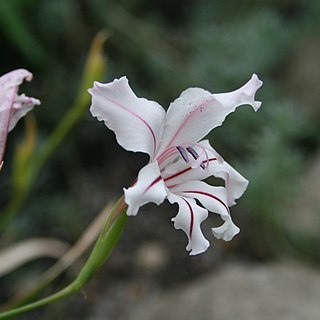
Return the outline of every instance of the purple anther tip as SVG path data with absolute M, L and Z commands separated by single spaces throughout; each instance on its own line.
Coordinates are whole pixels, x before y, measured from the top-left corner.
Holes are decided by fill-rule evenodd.
M 193 149 L 195 148 L 189 147 L 188 146 L 187 150 L 192 156 L 195 160 L 199 158 L 199 154 Z
M 188 163 L 189 161 L 189 159 L 185 149 L 182 147 L 178 146 L 176 147 L 184 161 Z

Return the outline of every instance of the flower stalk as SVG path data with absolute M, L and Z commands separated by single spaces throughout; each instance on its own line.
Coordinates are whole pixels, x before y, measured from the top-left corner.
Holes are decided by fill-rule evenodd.
M 99 237 L 87 261 L 74 281 L 62 290 L 48 297 L 26 305 L 15 309 L 0 313 L 0 319 L 10 319 L 10 318 L 20 314 L 43 306 L 69 296 L 81 290 L 85 285 L 93 276 L 108 258 L 117 243 L 124 228 L 127 220 L 126 210 L 127 206 L 124 201 L 123 197 L 121 197 L 111 210 L 106 220 Z

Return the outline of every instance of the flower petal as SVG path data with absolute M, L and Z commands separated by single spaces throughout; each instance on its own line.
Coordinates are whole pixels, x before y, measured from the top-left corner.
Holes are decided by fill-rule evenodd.
M 187 143 L 193 143 L 198 141 L 210 132 L 214 128 L 221 125 L 228 114 L 232 112 L 240 105 L 249 104 L 256 110 L 260 107 L 261 102 L 254 100 L 255 93 L 261 87 L 262 83 L 254 73 L 250 80 L 243 86 L 237 90 L 229 93 L 217 94 L 212 94 L 205 90 L 198 88 L 190 88 L 182 92 L 181 96 L 172 103 L 167 111 L 166 124 L 166 129 L 163 133 L 161 148 L 159 150 L 158 154 L 160 154 L 168 147 L 173 145 L 178 146 Z
M 145 204 L 151 202 L 155 203 L 158 205 L 162 203 L 167 195 L 167 190 L 163 181 L 161 177 L 159 167 L 157 162 L 153 162 L 143 167 L 139 172 L 137 182 L 131 187 L 127 189 L 124 189 L 125 201 L 128 205 L 127 214 L 129 216 L 136 215 L 140 207 Z
M 126 76 L 106 84 L 95 82 L 93 88 L 89 89 L 89 92 L 92 96 L 92 104 L 90 110 L 93 116 L 99 120 L 103 120 L 106 126 L 115 132 L 118 143 L 124 148 L 129 151 L 148 153 L 152 158 L 156 150 L 164 123 L 165 115 L 165 111 L 158 103 L 142 98 L 138 98 L 129 86 Z
M 33 80 L 32 79 L 32 73 L 24 69 L 18 69 L 7 73 L 0 77 L 0 95 L 3 95 L 3 92 L 9 88 L 18 87 L 24 80 L 29 81 Z
M 19 69 L 10 72 L 0 77 L 0 163 L 2 163 L 3 156 L 5 148 L 7 137 L 8 132 L 12 130 L 20 118 L 22 117 L 33 108 L 34 105 L 39 105 L 40 101 L 37 99 L 28 97 L 23 94 L 19 96 L 17 94 L 19 85 L 25 80 L 30 81 L 32 78 L 32 74 L 28 71 L 24 69 Z
M 168 193 L 168 199 L 170 203 L 177 203 L 179 206 L 179 210 L 177 216 L 172 219 L 174 223 L 174 227 L 177 229 L 181 229 L 185 232 L 187 236 L 189 241 L 186 250 L 190 251 L 190 255 L 196 255 L 206 251 L 209 246 L 209 242 L 204 236 L 201 230 L 200 224 L 207 218 L 208 214 L 207 210 L 197 205 L 194 199 L 187 198 L 182 196 L 179 196 L 173 193 Z
M 202 181 L 190 181 L 174 187 L 170 191 L 185 197 L 189 197 L 197 199 L 206 209 L 212 212 L 219 214 L 224 221 L 223 225 L 217 228 L 212 228 L 212 232 L 218 239 L 222 239 L 228 241 L 232 239 L 235 235 L 239 233 L 240 229 L 233 223 L 227 204 L 227 190 L 223 187 L 214 187 L 209 185 Z
M 0 94 L 0 164 L 2 164 L 2 162 L 6 146 L 7 137 L 9 129 L 10 120 L 12 112 L 12 108 L 13 100 L 14 96 L 16 93 L 14 88 L 11 88 L 5 92 L 6 93 L 2 92 L 2 97 Z M 8 95 L 8 91 L 10 91 L 11 98 L 9 95 Z
M 235 200 L 240 198 L 243 194 L 247 188 L 249 181 L 245 178 L 222 158 L 213 148 L 210 144 L 208 140 L 203 140 L 198 144 L 202 146 L 207 149 L 209 159 L 213 159 L 213 157 L 217 157 L 221 161 L 210 161 L 208 168 L 208 172 L 209 174 L 222 179 L 225 180 L 225 185 L 228 195 L 227 203 L 229 207 L 236 204 Z
M 28 112 L 32 110 L 35 105 L 40 105 L 40 101 L 39 100 L 34 98 L 28 97 L 24 94 L 23 94 L 15 98 L 15 100 L 13 106 L 13 111 L 10 120 L 9 127 L 9 131 L 11 131 L 15 126 L 20 119 L 25 116 Z
M 6 128 L 7 131 L 11 131 L 19 119 L 23 116 L 35 105 L 40 103 L 40 101 L 36 99 L 27 97 L 24 94 L 19 96 L 17 94 L 19 85 L 25 80 L 30 81 L 32 80 L 32 74 L 28 71 L 24 69 L 19 69 L 10 72 L 0 77 L 0 119 L 1 129 Z M 21 111 L 14 111 L 19 110 Z

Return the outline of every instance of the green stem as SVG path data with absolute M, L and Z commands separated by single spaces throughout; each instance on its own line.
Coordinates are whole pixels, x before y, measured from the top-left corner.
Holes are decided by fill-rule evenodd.
M 78 291 L 78 286 L 76 285 L 76 281 L 72 283 L 67 287 L 57 293 L 52 295 L 48 297 L 35 302 L 22 307 L 11 310 L 0 314 L 0 319 L 8 319 L 19 314 L 38 308 L 60 299 L 68 296 Z
M 69 296 L 74 293 L 82 289 L 84 286 L 92 277 L 107 259 L 118 241 L 123 230 L 127 220 L 126 211 L 126 205 L 121 197 L 112 210 L 111 210 L 98 239 L 87 261 L 74 281 L 65 288 L 58 292 L 48 297 L 29 304 L 15 309 L 0 313 L 0 319 L 8 319 L 19 314 L 41 307 L 65 297 Z

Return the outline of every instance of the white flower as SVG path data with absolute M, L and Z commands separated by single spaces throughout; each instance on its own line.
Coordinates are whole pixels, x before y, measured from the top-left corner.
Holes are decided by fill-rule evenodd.
M 18 94 L 19 85 L 25 80 L 30 81 L 32 80 L 32 74 L 28 71 L 24 69 L 17 69 L 6 74 L 0 77 L 0 170 L 1 168 L 2 162 L 6 144 L 7 136 L 8 132 L 12 130 L 15 126 L 19 119 L 32 109 L 34 105 L 39 105 L 40 101 L 37 99 L 28 97 L 23 94 L 19 95 Z
M 262 83 L 255 74 L 251 79 L 239 89 L 229 93 L 212 94 L 205 90 L 198 88 L 190 88 L 184 91 L 179 98 L 172 102 L 166 112 L 158 103 L 142 98 L 138 98 L 130 88 L 127 78 L 123 77 L 106 84 L 95 82 L 93 88 L 89 90 L 92 97 L 92 104 L 90 110 L 93 116 L 104 121 L 107 127 L 115 132 L 118 143 L 128 151 L 143 152 L 150 155 L 150 162 L 141 169 L 134 185 L 124 190 L 126 202 L 128 206 L 127 215 L 136 215 L 141 206 L 150 202 L 160 204 L 167 198 L 170 203 L 177 203 L 179 207 L 178 215 L 172 220 L 176 229 L 182 229 L 188 237 L 189 242 L 186 248 L 192 256 L 203 252 L 208 248 L 209 243 L 202 233 L 200 225 L 208 217 L 208 211 L 218 213 L 224 222 L 220 227 L 212 228 L 213 234 L 219 239 L 230 240 L 239 232 L 239 228 L 232 221 L 229 209 L 244 192 L 249 182 L 220 157 L 207 140 L 199 141 L 214 128 L 221 125 L 228 114 L 232 112 L 240 105 L 249 104 L 257 111 L 262 103 L 254 100 L 255 93 Z M 202 181 L 210 176 L 218 177 L 225 180 L 225 186 L 212 186 Z

